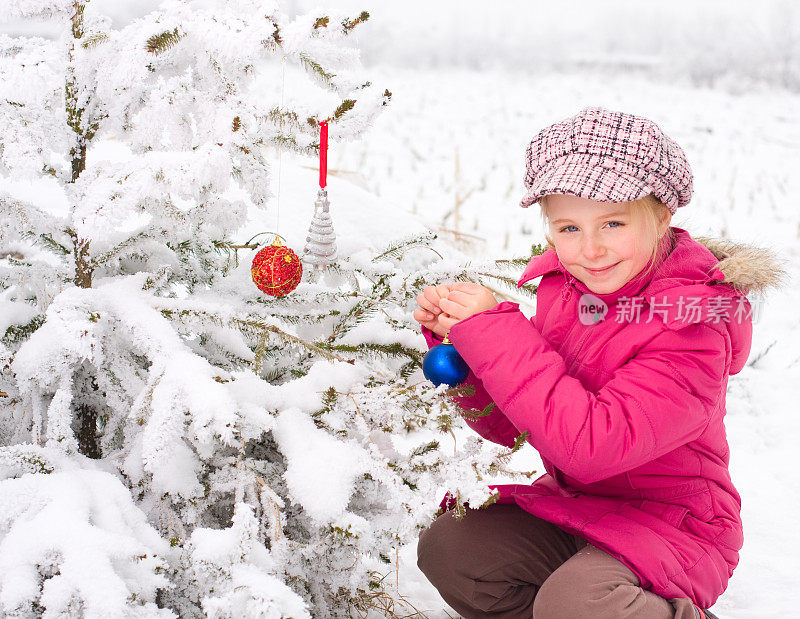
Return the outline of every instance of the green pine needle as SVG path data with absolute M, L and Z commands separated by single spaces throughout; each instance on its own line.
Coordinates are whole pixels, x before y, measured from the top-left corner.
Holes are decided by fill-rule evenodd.
M 180 33 L 177 27 L 170 31 L 166 31 L 148 38 L 145 47 L 146 51 L 157 55 L 162 53 L 175 46 L 185 35 Z
M 348 33 L 354 28 L 358 25 L 365 22 L 369 19 L 370 15 L 367 11 L 362 11 L 358 17 L 352 20 L 348 19 L 343 20 L 342 25 L 346 33 Z
M 334 113 L 332 118 L 334 121 L 338 120 L 347 112 L 353 109 L 355 105 L 355 100 L 346 99 L 338 106 Z
M 294 137 L 286 135 L 278 135 L 271 138 L 268 142 L 286 150 L 312 156 L 318 154 L 319 144 L 315 143 L 307 146 L 302 146 L 298 144 Z
M 371 262 L 375 263 L 384 258 L 391 258 L 400 259 L 406 249 L 417 247 L 426 247 L 430 249 L 429 244 L 432 240 L 436 239 L 437 235 L 430 230 L 425 233 L 392 243 L 387 249 L 372 258 Z
M 462 409 L 461 415 L 466 419 L 472 421 L 476 421 L 491 414 L 495 406 L 495 403 L 491 402 L 482 410 L 474 409 Z
M 24 325 L 12 325 L 7 328 L 0 342 L 8 346 L 11 346 L 29 338 L 36 330 L 44 324 L 45 320 L 45 315 L 37 315 Z
M 515 453 L 523 446 L 527 443 L 527 440 L 531 432 L 525 431 L 515 439 L 515 443 L 511 449 L 511 453 Z
M 438 449 L 440 444 L 438 441 L 435 440 L 428 443 L 419 446 L 412 451 L 409 456 L 409 459 L 420 456 L 424 455 L 430 452 Z
M 86 49 L 93 48 L 98 46 L 107 41 L 109 37 L 107 33 L 100 32 L 87 36 L 82 43 L 82 46 Z
M 335 75 L 324 70 L 321 65 L 305 53 L 301 53 L 299 58 L 302 66 L 309 72 L 317 76 L 329 87 L 333 87 L 332 80 Z
M 61 255 L 64 256 L 69 255 L 73 252 L 69 248 L 54 240 L 51 234 L 46 234 L 42 233 L 38 234 L 29 231 L 25 231 L 21 233 L 22 238 L 30 241 L 38 246 L 48 250 L 57 255 Z
M 499 492 L 495 491 L 491 496 L 478 507 L 481 508 L 485 508 L 497 502 L 500 496 Z

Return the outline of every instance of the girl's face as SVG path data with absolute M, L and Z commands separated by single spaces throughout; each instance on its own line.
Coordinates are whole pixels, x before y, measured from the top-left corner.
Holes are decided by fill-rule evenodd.
M 630 202 L 616 203 L 600 202 L 570 195 L 553 194 L 547 196 L 547 210 L 551 237 L 560 261 L 568 271 L 596 294 L 606 294 L 617 291 L 640 272 L 648 263 L 652 251 L 643 222 L 635 226 L 630 213 L 631 206 Z M 659 237 L 666 231 L 670 221 L 671 215 L 659 225 Z

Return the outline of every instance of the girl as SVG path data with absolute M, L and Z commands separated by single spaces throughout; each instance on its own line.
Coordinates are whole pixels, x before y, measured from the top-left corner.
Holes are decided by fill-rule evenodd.
M 431 347 L 446 334 L 472 370 L 466 382 L 476 387 L 474 396 L 455 398 L 463 408 L 481 409 L 494 402 L 490 415 L 466 423 L 485 438 L 510 447 L 521 432 L 541 456 L 546 472 L 531 485 L 495 485 L 499 501 L 485 509 L 470 509 L 460 522 L 447 510 L 419 537 L 418 565 L 449 605 L 465 617 L 608 618 L 634 617 L 691 619 L 715 616 L 707 611 L 725 589 L 743 545 L 740 499 L 728 472 L 729 451 L 723 423 L 728 376 L 742 370 L 751 347 L 752 311 L 745 294 L 779 284 L 783 272 L 767 250 L 691 237 L 687 231 L 670 225 L 672 215 L 691 200 L 692 175 L 683 150 L 647 118 L 591 107 L 536 134 L 527 151 L 526 193 L 522 207 L 540 202 L 549 249 L 529 262 L 517 286 L 540 276 L 535 317 L 528 321 L 515 302 L 499 302 L 487 288 L 467 281 L 425 288 L 414 315 Z

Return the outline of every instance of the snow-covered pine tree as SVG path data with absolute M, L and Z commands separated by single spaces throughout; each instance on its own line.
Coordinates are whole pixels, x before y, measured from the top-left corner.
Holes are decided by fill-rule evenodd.
M 264 298 L 251 284 L 246 263 L 229 268 L 228 255 L 249 213 L 269 206 L 269 168 L 264 150 L 274 146 L 315 154 L 318 120 L 329 119 L 332 140 L 358 137 L 391 95 L 361 78 L 357 51 L 344 45 L 349 31 L 367 18 L 316 12 L 289 20 L 276 3 L 251 0 L 167 0 L 156 11 L 118 30 L 87 0 L 10 0 L 0 5 L 0 18 L 46 16 L 63 24 L 62 38 L 0 37 L 0 234 L 0 614 L 15 616 L 157 617 L 348 616 L 390 606 L 397 594 L 383 577 L 393 569 L 393 551 L 430 521 L 443 487 L 475 505 L 491 499 L 481 478 L 501 470 L 508 455 L 484 451 L 475 437 L 443 449 L 460 411 L 441 391 L 407 381 L 420 367 L 419 337 L 408 307 L 424 283 L 448 275 L 442 268 L 433 273 L 400 256 L 409 245 L 430 243 L 430 238 L 404 240 L 375 256 L 348 255 L 325 274 L 311 274 L 288 298 Z M 283 69 L 306 72 L 319 94 L 283 107 L 249 89 L 263 71 L 278 85 Z

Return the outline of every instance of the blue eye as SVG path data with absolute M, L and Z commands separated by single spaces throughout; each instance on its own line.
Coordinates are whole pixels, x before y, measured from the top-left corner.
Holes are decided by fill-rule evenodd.
M 606 223 L 608 223 L 610 227 L 612 223 L 613 224 L 617 224 L 617 226 L 612 226 L 615 228 L 624 226 L 625 224 L 621 222 L 617 221 L 610 221 Z M 568 232 L 567 228 L 576 228 L 576 226 L 572 225 L 568 225 L 561 229 L 560 232 Z

